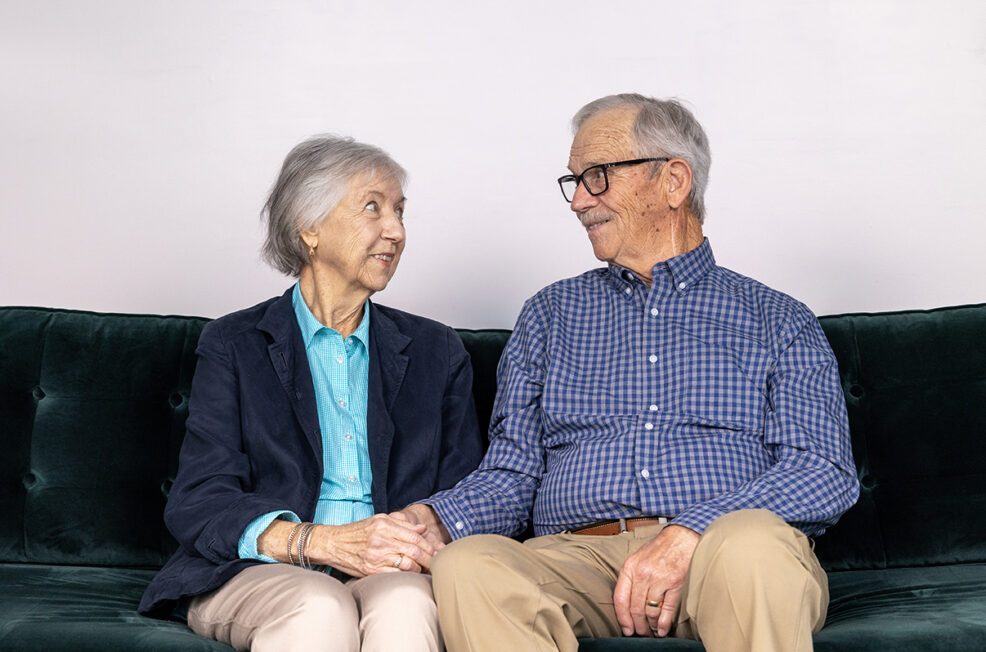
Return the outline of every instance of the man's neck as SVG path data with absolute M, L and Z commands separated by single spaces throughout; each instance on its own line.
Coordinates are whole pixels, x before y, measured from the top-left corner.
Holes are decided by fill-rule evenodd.
M 701 225 L 696 217 L 686 210 L 678 214 L 674 214 L 670 217 L 665 237 L 660 240 L 639 263 L 629 269 L 636 275 L 649 287 L 653 284 L 652 269 L 656 265 L 696 249 L 704 242 L 704 236 Z

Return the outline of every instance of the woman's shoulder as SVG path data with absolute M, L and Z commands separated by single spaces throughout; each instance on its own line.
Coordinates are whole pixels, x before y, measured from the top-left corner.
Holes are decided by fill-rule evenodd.
M 436 320 L 379 304 L 374 302 L 370 305 L 376 310 L 378 315 L 392 322 L 402 334 L 412 337 L 421 336 L 444 336 L 448 333 L 454 331 L 451 327 Z M 374 316 L 371 311 L 371 329 L 374 324 L 373 320 Z
M 222 334 L 223 339 L 228 339 L 244 332 L 256 332 L 258 326 L 267 317 L 272 305 L 279 301 L 286 302 L 286 308 L 291 309 L 290 290 L 282 295 L 273 297 L 249 307 L 238 310 L 220 317 L 207 324 L 202 334 Z

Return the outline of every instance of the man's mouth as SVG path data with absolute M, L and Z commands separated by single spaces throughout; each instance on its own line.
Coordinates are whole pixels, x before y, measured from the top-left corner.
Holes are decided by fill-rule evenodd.
M 591 232 L 601 225 L 611 221 L 612 217 L 588 215 L 584 215 L 580 217 L 581 222 L 588 232 Z

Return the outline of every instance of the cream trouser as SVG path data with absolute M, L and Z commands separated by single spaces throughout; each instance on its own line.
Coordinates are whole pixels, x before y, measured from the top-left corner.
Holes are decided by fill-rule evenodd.
M 441 625 L 450 652 L 501 650 L 518 652 L 578 649 L 576 637 L 618 637 L 622 635 L 613 604 L 613 590 L 624 560 L 659 533 L 664 526 L 656 525 L 613 536 L 559 534 L 536 537 L 523 543 L 492 534 L 466 537 L 442 549 L 431 566 Z M 672 632 L 675 637 L 701 640 L 709 652 L 796 652 L 812 650 L 812 632 L 822 629 L 828 604 L 827 579 L 814 554 L 809 539 L 767 510 L 743 510 L 721 517 L 707 528 L 694 552 Z
M 240 651 L 269 652 L 290 652 L 355 651 L 377 652 L 401 650 L 438 652 L 443 649 L 429 576 L 413 573 L 383 573 L 342 583 L 327 574 L 278 563 L 253 566 L 237 575 L 216 590 L 193 598 L 188 609 L 188 625 L 196 634 L 228 644 Z

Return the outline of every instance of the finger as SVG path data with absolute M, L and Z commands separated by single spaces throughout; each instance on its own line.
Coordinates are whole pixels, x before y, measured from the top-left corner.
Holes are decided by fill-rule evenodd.
M 629 602 L 631 590 L 631 581 L 629 577 L 625 572 L 621 571 L 614 590 L 614 605 L 618 621 L 624 636 L 631 636 L 634 631 L 633 619 L 630 614 L 629 607 Z
M 666 592 L 664 596 L 663 604 L 660 611 L 660 616 L 658 620 L 657 635 L 661 637 L 667 636 L 670 632 L 672 627 L 676 610 L 680 599 L 681 589 L 674 589 Z
M 658 636 L 662 636 L 660 633 L 660 618 L 663 611 L 663 600 L 659 597 L 655 598 L 653 592 L 645 601 L 644 611 L 648 626 L 652 634 Z
M 664 592 L 657 587 L 652 587 L 646 579 L 639 577 L 635 574 L 629 597 L 629 609 L 633 624 L 634 630 L 638 635 L 645 636 L 653 636 L 652 631 L 645 612 L 648 595 L 655 595 L 660 596 Z

